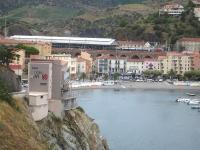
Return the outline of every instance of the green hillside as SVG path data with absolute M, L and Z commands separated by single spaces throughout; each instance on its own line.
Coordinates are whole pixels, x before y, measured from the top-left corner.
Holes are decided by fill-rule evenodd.
M 2 16 L 0 19 L 0 34 L 3 34 L 5 21 L 5 16 L 7 19 L 7 25 L 8 35 L 21 34 L 47 35 L 66 36 L 77 36 L 100 37 L 112 37 L 121 40 L 141 40 L 159 41 L 163 43 L 174 43 L 179 38 L 184 36 L 199 37 L 199 23 L 193 14 L 193 5 L 188 5 L 188 0 L 111 0 L 73 0 L 75 1 L 67 0 L 38 0 L 34 1 L 28 0 L 27 1 L 19 0 L 16 3 L 12 4 L 15 0 L 7 0 L 9 3 L 0 6 L 4 8 L 8 7 L 6 15 Z M 180 17 L 158 16 L 158 10 L 161 4 L 166 2 L 177 2 L 184 5 L 187 11 Z

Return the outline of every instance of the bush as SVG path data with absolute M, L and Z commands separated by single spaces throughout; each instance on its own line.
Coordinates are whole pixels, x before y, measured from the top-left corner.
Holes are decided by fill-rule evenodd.
M 14 106 L 14 104 L 15 106 L 14 101 L 12 97 L 9 93 L 8 87 L 7 87 L 5 82 L 1 80 L 0 81 L 0 101 L 4 101 L 8 103 L 9 105 Z
M 78 108 L 77 106 L 77 110 L 78 110 L 83 113 L 85 113 L 84 109 L 83 108 L 79 106 Z

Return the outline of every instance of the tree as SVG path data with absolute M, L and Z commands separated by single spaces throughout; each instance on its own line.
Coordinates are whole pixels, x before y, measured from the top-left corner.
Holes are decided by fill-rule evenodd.
M 104 74 L 103 78 L 105 81 L 108 80 L 108 76 L 109 78 L 108 74 Z
M 153 78 L 157 78 L 157 77 L 162 75 L 162 73 L 160 71 L 156 70 L 147 70 L 143 72 L 144 76 L 146 77 Z
M 118 80 L 120 75 L 119 73 L 114 73 L 113 78 L 114 80 Z
M 194 71 L 191 71 L 185 72 L 184 76 L 187 80 L 200 81 L 200 71 L 192 70 Z
M 82 72 L 84 73 L 81 73 L 80 77 L 80 81 L 82 78 L 83 82 L 85 80 L 87 76 L 86 77 L 86 73 Z
M 173 79 L 176 75 L 176 72 L 172 69 L 168 72 L 168 76 L 171 78 L 169 79 Z
M 37 48 L 29 46 L 25 46 L 25 45 L 20 44 L 16 46 L 16 48 L 25 50 L 25 53 L 26 57 L 30 57 L 30 55 L 38 55 L 39 54 L 39 50 Z
M 13 99 L 11 95 L 8 93 L 11 91 L 9 91 L 7 86 L 6 85 L 5 81 L 4 81 L 0 79 L 0 101 L 4 101 L 11 105 L 12 107 L 13 103 Z
M 17 58 L 18 60 L 19 58 L 19 54 L 18 56 L 15 52 L 15 48 L 12 46 L 10 46 L 0 45 L 0 64 L 4 65 L 9 66 L 9 62 L 10 63 Z

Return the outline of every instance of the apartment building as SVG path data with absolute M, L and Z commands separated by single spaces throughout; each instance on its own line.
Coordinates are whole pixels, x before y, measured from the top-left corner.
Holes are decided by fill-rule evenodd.
M 195 51 L 197 52 L 192 52 L 193 62 L 192 60 L 193 65 L 192 63 L 192 69 L 195 70 L 200 70 L 200 52 Z
M 15 59 L 13 60 L 12 61 L 9 65 L 10 69 L 14 71 L 16 75 L 21 76 L 22 76 L 23 72 L 23 70 L 25 67 L 25 51 L 23 50 L 17 50 L 16 48 L 15 54 L 19 56 Z
M 86 66 L 86 60 L 82 58 L 77 58 L 77 64 L 76 69 L 77 67 L 77 73 L 76 71 L 77 76 L 79 76 L 80 77 L 82 73 L 86 73 L 87 67 L 86 69 L 87 64 Z
M 50 55 L 52 51 L 52 47 L 51 43 L 47 42 L 35 41 L 36 42 L 32 41 L 27 41 L 19 40 L 9 39 L 1 38 L 0 40 L 0 44 L 7 45 L 11 45 L 15 46 L 19 44 L 21 44 L 27 46 L 33 47 L 39 50 L 39 56 L 43 56 Z
M 75 78 L 77 71 L 77 62 L 76 58 L 72 58 L 70 54 L 51 54 L 53 55 L 49 55 L 45 56 L 46 60 L 61 60 L 67 62 L 67 63 L 71 77 L 74 78 Z
M 97 72 L 100 74 L 111 74 L 118 73 L 122 74 L 126 72 L 126 64 L 127 60 L 124 58 L 119 58 L 108 56 L 100 56 L 102 57 L 98 57 L 96 61 L 97 63 Z
M 149 70 L 159 70 L 159 61 L 155 59 L 144 59 L 143 62 L 144 62 L 143 65 L 143 69 L 144 71 Z
M 127 72 L 132 73 L 139 75 L 141 75 L 144 70 L 144 60 L 140 59 L 128 59 L 126 65 Z
M 176 42 L 177 50 L 188 51 L 200 51 L 200 38 L 187 38 L 185 37 L 181 39 Z
M 168 52 L 166 56 L 159 56 L 158 59 L 160 61 L 159 66 L 159 70 L 163 72 L 163 74 L 167 74 L 170 70 L 174 70 L 176 73 L 177 74 L 184 75 L 185 72 L 190 71 L 192 70 L 193 64 L 193 55 L 190 53 L 184 53 L 172 52 Z

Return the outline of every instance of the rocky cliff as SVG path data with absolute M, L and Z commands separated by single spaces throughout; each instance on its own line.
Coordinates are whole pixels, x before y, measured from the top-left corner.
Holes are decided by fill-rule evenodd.
M 108 148 L 107 144 L 105 140 L 101 138 L 100 134 L 99 129 L 96 123 L 84 113 L 81 108 L 80 108 L 69 111 L 67 111 L 63 120 L 58 119 L 51 113 L 50 112 L 47 118 L 37 123 L 40 129 L 40 130 L 44 140 L 45 139 L 48 141 L 44 141 L 49 144 L 51 148 L 61 150 L 59 149 L 72 150 L 107 150 Z
M 0 80 L 6 81 L 4 82 L 6 83 L 9 90 L 9 92 L 15 92 L 20 91 L 21 87 L 20 84 L 20 80 L 16 74 L 11 70 L 8 68 L 4 66 L 1 66 L 0 64 Z
M 92 119 L 87 116 L 81 108 L 76 109 L 66 112 L 64 119 L 57 118 L 51 113 L 49 113 L 48 117 L 41 121 L 36 123 L 33 121 L 26 103 L 25 101 L 20 99 L 15 101 L 19 109 L 13 108 L 4 102 L 0 102 L 0 149 L 19 150 L 23 149 L 32 150 L 41 150 L 45 149 L 60 150 L 107 150 L 108 146 L 106 142 L 100 135 L 99 129 Z

